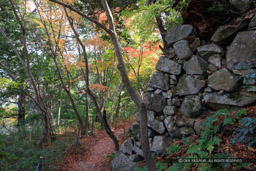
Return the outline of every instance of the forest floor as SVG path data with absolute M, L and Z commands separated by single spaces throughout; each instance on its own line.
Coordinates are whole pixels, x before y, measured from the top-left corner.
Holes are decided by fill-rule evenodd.
M 57 171 L 106 171 L 111 170 L 111 162 L 112 158 L 111 157 L 114 151 L 114 143 L 109 137 L 104 130 L 96 130 L 94 135 L 89 135 L 79 140 L 79 145 L 75 148 L 71 148 L 66 154 L 64 158 L 61 162 L 57 164 Z M 118 125 L 111 129 L 115 134 L 119 141 L 120 145 L 121 145 L 123 141 L 127 139 L 127 135 L 129 127 L 131 126 L 134 121 L 132 118 L 130 121 Z

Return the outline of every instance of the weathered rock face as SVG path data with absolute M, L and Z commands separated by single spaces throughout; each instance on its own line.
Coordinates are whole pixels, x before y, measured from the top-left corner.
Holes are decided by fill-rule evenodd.
M 170 137 L 162 136 L 155 136 L 153 142 L 153 144 L 151 150 L 156 152 L 157 151 L 161 151 L 165 149 L 170 143 L 171 142 L 171 138 Z
M 198 116 L 202 113 L 203 109 L 201 98 L 200 96 L 196 96 L 192 95 L 193 96 L 186 96 L 181 106 L 180 110 L 183 115 L 188 118 L 193 118 Z
M 149 110 L 151 110 L 157 112 L 161 112 L 165 106 L 166 102 L 165 98 L 161 95 L 158 95 L 153 93 L 150 93 L 146 94 L 146 95 L 149 102 L 148 109 Z
M 208 62 L 218 68 L 221 68 L 221 57 L 218 55 L 212 55 L 214 56 L 210 56 L 208 60 Z
M 156 68 L 157 70 L 171 74 L 178 75 L 181 73 L 181 65 L 165 57 L 161 57 L 158 62 L 156 66 Z
M 236 9 L 239 11 L 243 11 L 247 10 L 253 1 L 254 0 L 229 0 L 230 4 Z
M 128 171 L 133 170 L 136 166 L 137 168 L 137 164 L 129 160 L 129 158 L 121 152 L 116 152 L 115 155 L 115 157 L 112 162 L 112 170 L 115 171 Z
M 130 154 L 128 155 L 132 154 L 133 144 L 132 145 L 132 141 L 130 138 L 127 140 L 122 144 L 120 149 L 122 153 L 123 152 L 125 154 Z
M 193 56 L 189 61 L 185 62 L 183 68 L 186 72 L 186 74 L 193 75 L 199 75 L 204 74 L 207 70 L 208 64 L 204 59 L 199 56 Z
M 177 109 L 175 106 L 168 106 L 168 105 L 164 108 L 163 113 L 165 115 L 174 115 L 176 113 Z
M 212 40 L 208 42 L 204 40 L 196 39 L 191 26 L 187 25 L 178 26 L 169 30 L 167 34 L 166 39 L 170 47 L 166 50 L 165 57 L 161 57 L 156 66 L 157 71 L 153 74 L 149 84 L 144 98 L 147 103 L 148 129 L 148 134 L 151 150 L 157 153 L 162 152 L 167 145 L 174 141 L 201 131 L 202 127 L 202 120 L 204 116 L 209 114 L 209 111 L 227 108 L 238 108 L 245 107 L 256 104 L 256 80 L 248 78 L 255 78 L 256 72 L 256 36 L 254 28 L 256 25 L 253 16 L 250 16 L 243 21 L 236 28 L 230 29 L 228 25 L 220 26 L 212 36 Z M 122 154 L 130 155 L 128 159 L 121 155 L 122 159 L 128 163 L 125 168 L 132 166 L 134 161 L 139 161 L 143 159 L 143 154 L 139 140 L 140 136 L 139 123 L 141 121 L 137 112 L 136 117 L 137 122 L 131 126 L 129 131 L 131 136 L 121 147 Z M 246 85 L 252 87 L 245 91 L 242 87 Z M 238 32 L 242 29 L 247 31 Z
M 230 70 L 237 69 L 245 69 L 252 68 L 256 66 L 256 41 L 255 31 L 246 31 L 242 32 L 239 32 L 236 36 L 231 45 L 228 49 L 226 56 L 227 64 L 228 69 L 232 69 Z
M 205 85 L 205 81 L 197 79 L 196 79 L 193 77 L 189 75 L 183 75 L 180 79 L 178 84 L 177 87 L 177 94 L 182 96 L 183 95 L 191 95 L 199 93 L 199 92 Z
M 161 72 L 155 72 L 152 76 L 151 78 L 148 86 L 154 88 L 158 88 L 164 90 L 168 90 L 169 88 L 169 76 Z
M 197 48 L 197 50 L 201 56 L 205 58 L 206 59 L 211 56 L 217 54 L 222 56 L 224 53 L 223 48 L 215 44 L 206 44 L 208 45 L 204 45 Z
M 208 86 L 214 89 L 215 90 L 219 90 L 232 91 L 236 88 L 238 87 L 240 81 L 239 81 L 238 77 L 233 76 L 226 68 L 224 68 L 218 71 L 217 71 L 210 76 L 208 78 Z
M 241 20 L 241 22 L 237 25 L 233 22 L 226 26 L 220 26 L 215 32 L 211 38 L 211 41 L 220 45 L 226 45 L 230 44 L 236 33 L 240 30 L 242 30 L 248 26 L 249 22 L 249 20 L 245 19 L 246 20 Z M 231 27 L 228 25 L 236 25 L 236 27 Z
M 173 45 L 175 52 L 177 55 L 179 59 L 186 59 L 191 57 L 193 53 L 190 48 L 189 46 L 189 42 L 186 40 L 181 40 L 177 42 Z
M 195 38 L 193 30 L 193 27 L 190 25 L 183 25 L 179 26 L 172 28 L 167 32 L 165 40 L 166 40 L 168 44 L 172 44 L 178 41 L 183 39 L 188 40 L 193 40 Z

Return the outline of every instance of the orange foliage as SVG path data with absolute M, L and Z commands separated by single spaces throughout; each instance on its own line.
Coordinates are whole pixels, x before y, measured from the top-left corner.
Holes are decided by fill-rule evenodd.
M 105 86 L 98 84 L 92 84 L 91 83 L 90 88 L 97 90 L 101 92 L 106 92 L 109 88 L 106 86 Z

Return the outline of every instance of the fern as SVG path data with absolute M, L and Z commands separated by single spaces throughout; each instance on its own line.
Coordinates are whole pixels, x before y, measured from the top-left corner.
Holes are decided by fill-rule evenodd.
M 223 122 L 223 126 L 229 124 L 233 124 L 235 120 L 235 119 L 231 117 L 226 117 L 228 118 L 225 118 Z
M 160 161 L 161 162 L 157 162 L 156 165 L 156 167 L 157 171 L 162 171 L 166 169 L 167 167 L 168 166 L 164 163 Z
M 176 144 L 174 145 L 173 145 L 169 147 L 167 147 L 167 154 L 170 154 L 174 152 L 177 152 L 182 148 L 178 145 L 180 144 Z

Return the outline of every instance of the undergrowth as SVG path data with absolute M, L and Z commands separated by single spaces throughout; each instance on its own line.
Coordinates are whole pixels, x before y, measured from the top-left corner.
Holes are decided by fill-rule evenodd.
M 256 163 L 255 165 L 256 157 L 256 116 L 255 109 L 248 114 L 246 110 L 242 110 L 230 113 L 227 109 L 217 111 L 213 116 L 211 116 L 206 118 L 201 125 L 203 129 L 199 135 L 194 135 L 173 143 L 168 147 L 166 149 L 165 153 L 160 156 L 156 156 L 156 166 L 158 171 L 162 171 L 164 170 L 171 171 L 175 170 L 176 171 L 180 170 L 184 171 L 195 170 L 203 171 L 234 170 L 256 170 Z M 147 170 L 147 167 L 142 168 L 136 168 L 136 171 Z M 225 162 L 228 158 L 230 162 Z
M 21 126 L 19 127 L 17 132 L 13 132 L 9 135 L 0 135 L 0 170 L 5 171 L 14 171 L 18 170 L 35 171 L 37 167 L 40 155 L 44 158 L 43 161 L 43 170 L 55 170 L 54 163 L 62 158 L 62 155 L 60 155 L 66 148 L 66 147 L 70 145 L 73 139 L 71 133 L 65 132 L 65 136 L 63 135 L 55 135 L 57 139 L 53 141 L 49 139 L 47 139 L 42 150 L 38 150 L 36 143 L 41 135 L 43 131 L 42 124 L 38 123 L 39 122 L 34 122 L 33 124 Z

